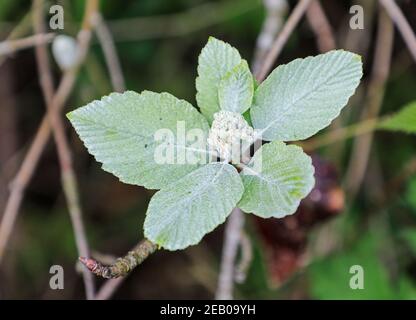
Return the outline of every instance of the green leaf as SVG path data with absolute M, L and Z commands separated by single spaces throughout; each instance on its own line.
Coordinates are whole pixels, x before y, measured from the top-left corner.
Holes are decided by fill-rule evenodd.
M 308 57 L 304 59 L 296 59 L 288 64 L 277 67 L 259 87 L 255 92 L 251 115 L 254 128 L 263 130 L 262 139 L 269 141 L 275 140 L 288 141 L 294 141 L 308 138 L 329 125 L 332 120 L 338 116 L 341 110 L 347 103 L 349 98 L 354 92 L 359 83 L 362 73 L 362 64 L 360 56 L 343 50 L 337 50 L 313 57 Z
M 205 144 L 209 129 L 207 121 L 194 107 L 184 100 L 180 100 L 167 93 L 156 93 L 145 91 L 139 94 L 132 91 L 128 91 L 122 94 L 114 93 L 71 112 L 67 115 L 80 137 L 92 155 L 103 164 L 103 169 L 117 176 L 122 182 L 144 186 L 151 189 L 158 189 L 165 185 L 175 181 L 206 163 Z M 175 151 L 172 161 L 163 164 L 156 156 L 157 152 L 161 150 L 168 142 L 156 139 L 155 133 L 160 133 L 159 129 L 168 130 L 172 133 L 169 142 Z M 180 138 L 177 128 L 185 126 L 181 135 L 185 136 L 191 129 L 199 129 L 204 136 L 197 148 L 192 142 Z M 200 161 L 193 164 L 183 159 L 184 152 L 188 156 L 199 156 Z
M 254 83 L 253 78 L 246 60 L 242 60 L 242 62 L 226 74 L 219 84 L 219 101 L 220 109 L 242 114 L 251 107 L 254 91 Z
M 168 250 L 179 250 L 198 243 L 204 235 L 212 231 L 215 227 L 224 222 L 243 194 L 243 185 L 236 169 L 228 163 L 218 163 L 209 164 L 191 173 L 169 186 L 158 191 L 150 201 L 144 225 L 145 237 Z
M 202 50 L 198 60 L 198 76 L 196 80 L 196 87 L 197 91 L 196 98 L 201 111 L 207 118 L 212 123 L 214 113 L 220 110 L 220 107 L 218 95 L 218 88 L 221 80 L 224 76 L 241 62 L 241 58 L 238 51 L 228 44 L 212 37 L 210 37 L 207 44 Z
M 416 101 L 413 101 L 404 107 L 398 112 L 392 116 L 384 120 L 379 123 L 379 128 L 382 129 L 392 131 L 399 131 L 416 134 Z
M 243 210 L 265 218 L 275 217 L 280 218 L 294 213 L 299 205 L 300 201 L 310 192 L 314 185 L 314 169 L 310 157 L 304 153 L 300 147 L 293 145 L 286 145 L 282 142 L 276 141 L 264 145 L 257 151 L 249 163 L 247 167 L 242 170 L 241 174 L 245 190 L 244 194 L 238 205 Z

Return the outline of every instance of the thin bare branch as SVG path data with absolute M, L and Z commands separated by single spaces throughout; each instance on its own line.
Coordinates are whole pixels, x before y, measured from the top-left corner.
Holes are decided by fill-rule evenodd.
M 45 33 L 41 34 L 37 34 L 27 37 L 19 39 L 13 40 L 6 40 L 0 43 L 0 55 L 8 55 L 16 52 L 20 50 L 30 48 L 40 44 L 44 44 L 48 43 L 52 41 L 55 35 L 54 33 Z
M 362 121 L 375 118 L 378 116 L 384 96 L 385 84 L 389 74 L 393 44 L 394 34 L 393 25 L 391 21 L 384 10 L 380 7 L 377 37 L 375 50 L 374 62 L 370 82 L 369 82 L 367 95 L 363 106 Z M 357 138 L 354 143 L 351 157 L 346 176 L 346 187 L 349 192 L 351 198 L 354 198 L 364 178 L 370 153 L 374 133 L 370 132 Z
M 31 29 L 32 24 L 31 21 L 31 11 L 29 11 L 12 30 L 4 41 L 14 40 L 23 37 L 27 35 Z M 0 65 L 6 60 L 7 56 L 0 56 Z
M 252 68 L 253 73 L 257 73 L 265 57 L 273 44 L 275 38 L 278 33 L 282 28 L 285 16 L 288 10 L 288 5 L 287 0 L 263 0 L 264 5 L 266 13 L 266 16 L 263 23 L 262 28 L 257 38 L 256 42 L 256 46 L 254 54 L 254 59 L 253 63 Z
M 127 277 L 119 277 L 121 278 L 111 279 L 107 280 L 101 287 L 99 291 L 97 292 L 95 300 L 107 300 L 111 298 L 126 278 Z
M 296 6 L 291 14 L 287 20 L 281 32 L 277 37 L 271 49 L 265 58 L 261 67 L 256 75 L 256 79 L 260 82 L 264 80 L 269 72 L 273 66 L 277 58 L 281 52 L 289 37 L 295 28 L 306 11 L 308 7 L 312 0 L 300 0 Z
M 235 274 L 235 281 L 238 283 L 242 283 L 246 280 L 247 274 L 253 258 L 253 249 L 251 241 L 249 237 L 246 232 L 243 230 L 241 231 L 240 240 L 241 256 L 240 261 L 237 265 L 236 267 Z
M 380 2 L 384 7 L 390 17 L 394 22 L 399 30 L 407 46 L 416 63 L 416 37 L 408 22 L 398 6 L 394 0 L 380 0 Z
M 116 49 L 111 33 L 104 20 L 101 14 L 98 13 L 93 16 L 93 23 L 98 39 L 103 50 L 107 66 L 110 76 L 113 87 L 116 91 L 121 92 L 125 91 L 125 82 L 121 67 L 120 61 L 118 57 Z
M 82 219 L 82 215 L 76 178 L 73 168 L 70 148 L 65 133 L 64 125 L 62 119 L 58 110 L 52 108 L 52 102 L 54 94 L 53 79 L 48 56 L 47 47 L 43 43 L 38 43 L 35 48 L 41 87 L 47 108 L 47 113 L 58 152 L 58 157 L 60 165 L 62 184 L 68 207 L 74 231 L 78 251 L 80 255 L 89 255 L 89 248 Z M 34 0 L 33 5 L 33 17 L 34 31 L 41 34 L 46 28 L 44 23 L 43 6 L 43 0 Z M 93 299 L 95 293 L 93 277 L 88 271 L 84 270 L 83 275 L 87 299 Z
M 220 270 L 216 294 L 216 300 L 228 300 L 233 298 L 233 292 L 235 276 L 235 268 L 234 266 L 241 237 L 241 233 L 244 223 L 244 214 L 239 208 L 235 208 L 228 219 L 225 230 L 225 238 L 223 246 Z
M 336 44 L 335 39 L 332 28 L 322 7 L 319 0 L 313 0 L 307 9 L 306 16 L 313 32 L 315 33 L 317 39 L 317 43 L 319 51 L 323 53 L 332 50 L 336 48 Z
M 50 136 L 51 130 L 47 115 L 45 115 L 26 156 L 10 187 L 10 194 L 6 204 L 5 210 L 3 214 L 0 226 L 0 263 L 1 263 L 7 243 L 14 225 L 23 196 L 24 191 L 29 182 L 38 163 L 41 154 Z M 61 110 L 73 87 L 80 64 L 83 62 L 88 50 L 91 37 L 91 26 L 90 19 L 92 14 L 97 11 L 98 5 L 98 0 L 87 0 L 84 18 L 81 30 L 78 34 L 78 45 L 80 52 L 76 67 L 69 70 L 64 73 L 51 103 L 53 109 Z

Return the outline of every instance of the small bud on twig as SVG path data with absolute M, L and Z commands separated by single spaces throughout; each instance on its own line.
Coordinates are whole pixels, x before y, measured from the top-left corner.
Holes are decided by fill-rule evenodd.
M 156 251 L 157 245 L 153 243 L 148 240 L 143 240 L 131 251 L 127 255 L 122 258 L 118 258 L 114 264 L 108 266 L 104 265 L 92 258 L 80 257 L 79 260 L 93 273 L 98 276 L 109 279 L 114 278 L 122 277 L 126 275 L 145 260 L 149 255 Z

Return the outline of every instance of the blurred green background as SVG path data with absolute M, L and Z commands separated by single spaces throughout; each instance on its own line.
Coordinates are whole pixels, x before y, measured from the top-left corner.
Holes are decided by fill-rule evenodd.
M 323 197 L 329 197 L 329 203 L 305 204 L 301 210 L 314 217 L 313 226 L 303 227 L 297 219 L 283 222 L 269 220 L 259 221 L 247 215 L 246 228 L 253 250 L 253 258 L 249 267 L 246 281 L 236 286 L 236 298 L 276 299 L 416 299 L 416 181 L 413 169 L 416 149 L 415 136 L 382 132 L 375 135 L 367 172 L 359 193 L 353 199 L 344 187 L 353 140 L 347 140 L 314 151 L 314 156 L 322 162 Z M 138 91 L 147 90 L 169 92 L 195 105 L 195 80 L 198 54 L 210 35 L 228 42 L 237 48 L 245 59 L 252 62 L 257 39 L 267 15 L 262 1 L 258 0 L 101 0 L 100 9 L 113 35 L 128 89 Z M 51 139 L 26 191 L 20 213 L 0 269 L 0 299 L 84 299 L 83 282 L 76 265 L 77 253 L 71 225 L 60 183 L 60 176 L 55 147 Z M 89 243 L 98 255 L 121 256 L 143 237 L 142 226 L 148 202 L 153 192 L 143 188 L 122 184 L 112 175 L 103 171 L 86 150 L 66 120 L 66 127 L 72 149 Z M 114 299 L 191 299 L 214 298 L 221 254 L 223 231 L 222 226 L 206 236 L 200 245 L 178 252 L 159 251 L 134 271 L 114 295 Z M 0 216 L 8 195 L 7 187 L 14 175 L 44 114 L 45 108 L 39 85 L 34 49 L 26 49 L 9 56 L 0 66 Z M 351 31 L 349 27 L 349 9 L 356 1 L 326 1 L 321 2 L 335 34 L 337 47 L 363 54 L 365 75 L 359 90 L 340 120 L 343 125 L 354 123 L 358 119 L 363 107 L 374 56 L 378 9 L 374 1 L 358 1 L 370 8 L 365 13 L 365 19 L 369 19 L 367 29 Z M 416 64 L 396 30 L 390 71 L 380 114 L 399 110 L 402 106 L 416 99 Z M 72 110 L 113 91 L 101 47 L 94 35 L 86 61 L 81 70 L 65 110 Z M 279 56 L 277 64 L 285 63 L 299 57 L 320 54 L 316 37 L 306 19 L 302 19 Z M 31 9 L 31 2 L 24 0 L 0 0 L 0 37 L 4 40 Z M 58 32 L 76 36 L 86 3 L 82 0 L 48 2 L 61 4 L 65 11 L 65 29 Z M 49 267 L 54 264 L 63 265 L 65 272 L 65 290 L 49 289 Z M 352 265 L 363 266 L 365 289 L 353 291 L 349 286 Z M 416 27 L 416 1 L 398 1 L 414 31 Z M 361 32 L 365 33 L 360 41 L 368 41 L 368 48 L 347 41 Z M 57 84 L 62 72 L 53 64 L 54 75 Z M 283 20 L 293 8 L 297 1 L 287 1 L 289 6 Z M 331 201 L 336 201 L 336 208 L 331 207 Z M 327 177 L 326 170 L 334 171 Z

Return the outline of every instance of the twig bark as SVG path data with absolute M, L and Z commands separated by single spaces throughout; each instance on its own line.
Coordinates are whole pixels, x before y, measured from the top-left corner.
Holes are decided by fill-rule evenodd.
M 92 258 L 80 257 L 79 259 L 87 268 L 89 270 L 96 275 L 104 278 L 111 279 L 127 276 L 126 275 L 130 272 L 136 267 L 143 262 L 146 258 L 157 250 L 157 245 L 148 240 L 143 240 L 131 251 L 129 251 L 127 255 L 121 258 L 119 258 L 111 265 L 107 266 L 103 265 L 99 262 Z
M 97 293 L 96 296 L 95 300 L 107 300 L 111 298 L 126 278 L 127 277 L 119 277 L 121 278 L 111 279 L 107 280 L 101 287 Z
M 300 0 L 287 20 L 281 32 L 277 37 L 271 49 L 265 58 L 260 69 L 255 78 L 260 82 L 264 80 L 271 69 L 277 58 L 294 29 L 297 25 L 307 9 L 312 0 Z
M 89 248 L 82 219 L 82 215 L 76 178 L 73 168 L 70 148 L 65 133 L 64 125 L 58 110 L 52 108 L 52 102 L 54 94 L 54 90 L 52 74 L 50 67 L 47 49 L 45 44 L 37 43 L 35 49 L 41 86 L 44 98 L 47 108 L 47 113 L 57 148 L 61 172 L 62 184 L 68 207 L 74 231 L 77 248 L 80 255 L 89 255 Z M 34 31 L 39 34 L 44 32 L 46 28 L 44 23 L 43 6 L 43 0 L 33 0 L 33 19 Z M 95 293 L 93 276 L 85 269 L 83 275 L 87 299 L 93 299 Z
M 409 24 L 399 7 L 394 0 L 380 0 L 380 2 L 384 7 L 386 11 L 390 17 L 394 22 L 399 30 L 413 58 L 416 63 L 416 37 Z
M 381 108 L 384 95 L 385 84 L 389 74 L 393 44 L 394 35 L 393 24 L 382 8 L 380 7 L 377 37 L 375 51 L 374 62 L 370 81 L 368 87 L 368 91 L 364 105 L 362 116 L 362 120 L 376 118 Z M 346 187 L 349 192 L 350 197 L 354 198 L 360 187 L 364 177 L 367 166 L 374 133 L 370 132 L 357 138 L 354 144 L 346 176 Z
M 14 225 L 23 196 L 24 191 L 32 176 L 38 162 L 41 154 L 50 136 L 51 130 L 47 115 L 45 115 L 40 126 L 19 170 L 10 186 L 10 193 L 2 218 L 0 226 L 0 263 L 1 263 L 7 243 Z M 98 0 L 89 0 L 86 4 L 84 18 L 81 30 L 78 34 L 78 41 L 80 52 L 77 66 L 65 72 L 56 91 L 51 104 L 53 109 L 61 110 L 73 87 L 78 70 L 88 51 L 91 35 L 91 26 L 90 19 L 92 14 L 97 11 L 98 5 Z
M 119 258 L 112 264 L 108 266 L 103 265 L 94 259 L 84 257 L 80 257 L 79 260 L 86 266 L 88 270 L 97 275 L 109 279 L 101 287 L 97 293 L 95 299 L 98 300 L 108 300 L 115 292 L 134 268 L 140 264 L 150 255 L 158 249 L 158 246 L 147 240 L 144 240 L 136 246 L 123 258 Z
M 249 237 L 246 232 L 243 229 L 241 232 L 240 238 L 241 258 L 239 263 L 237 264 L 235 272 L 235 281 L 238 283 L 242 283 L 246 280 L 247 274 L 253 258 L 253 250 L 252 243 Z
M 116 49 L 111 33 L 104 20 L 100 13 L 96 13 L 93 18 L 93 23 L 98 39 L 103 50 L 107 66 L 110 76 L 113 87 L 115 91 L 121 92 L 125 91 L 125 82 L 121 67 L 120 61 L 118 57 Z
M 13 40 L 26 36 L 29 32 L 31 28 L 32 25 L 31 20 L 31 11 L 28 12 L 12 30 L 7 37 L 5 41 Z M 7 57 L 5 56 L 0 56 L 0 66 L 4 62 Z
M 20 50 L 33 47 L 39 44 L 45 44 L 51 42 L 55 35 L 54 33 L 44 33 L 42 34 L 37 34 L 27 37 L 19 39 L 13 40 L 6 40 L 0 43 L 0 55 L 8 55 L 16 52 Z
M 263 23 L 262 28 L 257 38 L 256 42 L 256 46 L 254 54 L 254 61 L 252 67 L 253 73 L 257 73 L 266 55 L 269 51 L 273 43 L 276 36 L 281 29 L 284 21 L 284 18 L 288 10 L 288 5 L 287 0 L 263 0 L 264 5 L 266 13 L 266 16 Z
M 330 24 L 321 5 L 319 0 L 313 0 L 308 7 L 306 12 L 306 16 L 313 32 L 314 32 L 317 38 L 317 43 L 319 51 L 323 53 L 332 50 L 336 48 L 336 44 L 334 35 Z
M 234 268 L 237 253 L 240 241 L 241 233 L 244 223 L 244 214 L 239 208 L 235 208 L 228 219 L 225 230 L 225 238 L 222 253 L 221 263 L 217 289 L 215 298 L 218 300 L 228 300 L 233 298 L 233 291 L 235 276 L 235 266 Z

